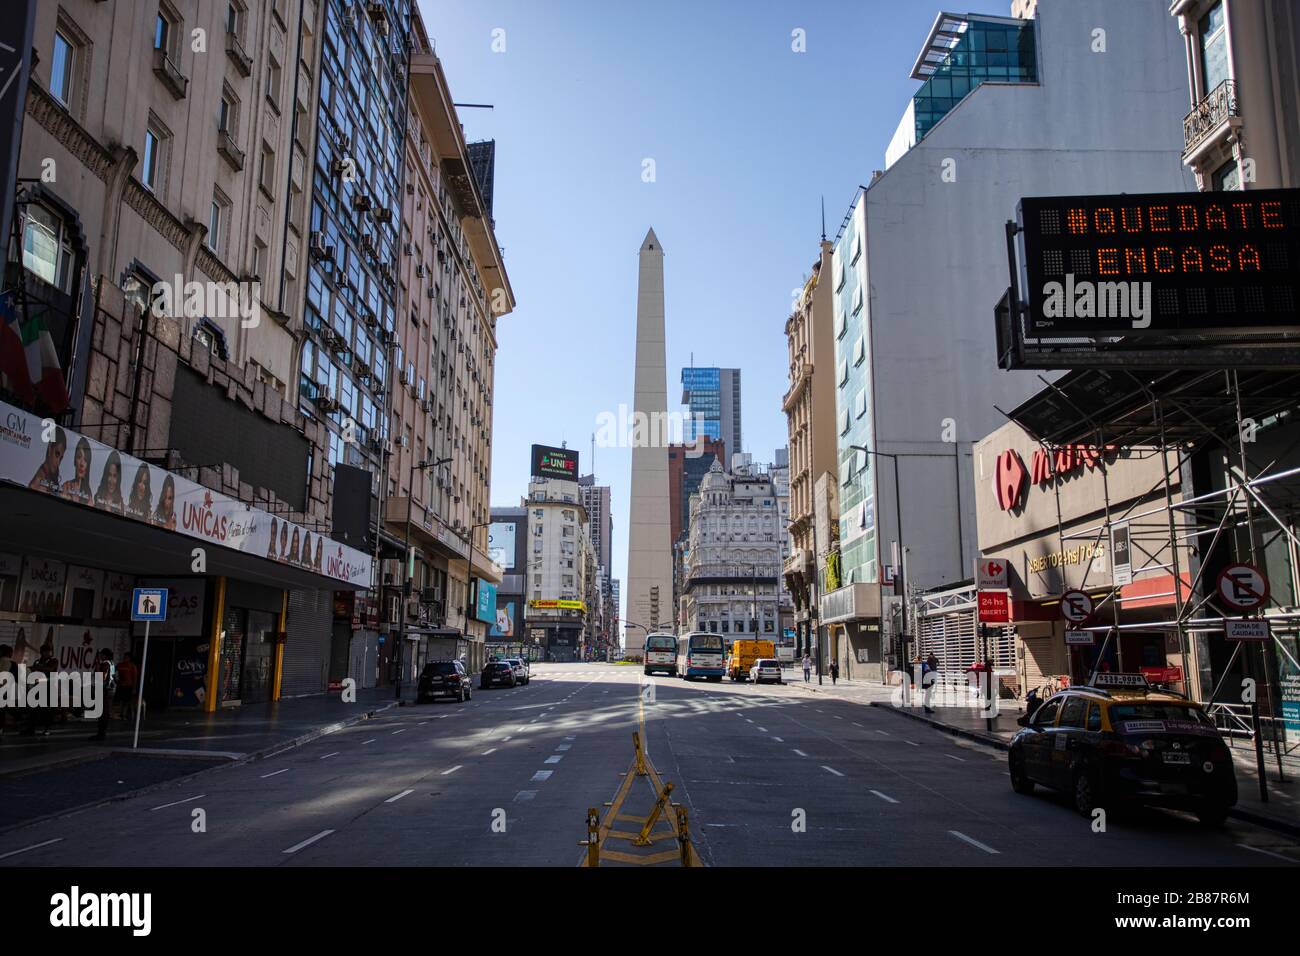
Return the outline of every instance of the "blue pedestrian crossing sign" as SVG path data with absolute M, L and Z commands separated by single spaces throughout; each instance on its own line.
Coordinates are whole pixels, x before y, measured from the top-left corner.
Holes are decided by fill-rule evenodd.
M 146 622 L 166 620 L 168 590 L 164 588 L 134 588 L 133 593 L 131 620 Z

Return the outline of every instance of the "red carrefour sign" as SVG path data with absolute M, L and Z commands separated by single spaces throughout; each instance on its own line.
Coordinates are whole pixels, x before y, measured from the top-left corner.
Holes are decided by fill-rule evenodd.
M 1007 591 L 979 591 L 978 596 L 978 619 L 980 623 L 1009 623 L 1009 603 Z
M 1022 504 L 1024 490 L 1028 473 L 1022 460 L 1018 453 L 1012 449 L 1007 449 L 997 456 L 994 472 L 994 493 L 999 506 L 1004 511 L 1012 510 Z

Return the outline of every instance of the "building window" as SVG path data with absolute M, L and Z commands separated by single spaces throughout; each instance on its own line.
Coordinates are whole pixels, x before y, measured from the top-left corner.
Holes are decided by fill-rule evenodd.
M 220 254 L 225 225 L 227 204 L 218 193 L 214 193 L 210 207 L 208 230 L 206 241 L 207 246 L 215 253 Z
M 223 90 L 219 108 L 218 130 L 234 136 L 237 125 L 237 101 L 233 93 L 228 90 Z
M 281 66 L 272 58 L 268 56 L 266 79 L 265 94 L 269 102 L 278 110 L 278 106 L 281 84 Z
M 165 136 L 159 128 L 152 124 L 146 129 L 142 167 L 141 180 L 143 185 L 151 191 L 157 193 L 161 191 L 164 146 Z
M 1201 18 L 1198 28 L 1201 50 L 1202 97 L 1207 96 L 1222 82 L 1229 78 L 1227 43 L 1223 2 L 1218 2 Z
M 156 16 L 154 32 L 154 49 L 166 51 L 168 48 L 168 40 L 170 29 L 170 23 L 160 9 Z
M 1230 159 L 1214 171 L 1211 178 L 1213 191 L 1241 191 L 1241 181 L 1240 172 L 1235 160 Z
M 238 37 L 240 35 L 243 16 L 243 11 L 236 3 L 232 2 L 228 4 L 226 23 L 227 33 L 232 34 Z
M 61 31 L 56 31 L 54 40 L 49 92 L 63 105 L 70 108 L 71 102 L 76 48 L 72 41 Z
M 273 198 L 273 191 L 275 160 L 274 150 L 267 144 L 263 142 L 261 150 L 261 166 L 259 178 L 259 186 L 268 196 Z
M 70 293 L 74 260 L 73 250 L 63 218 L 47 206 L 37 203 L 31 203 L 25 207 L 23 230 L 23 264 L 26 269 L 44 281 L 66 293 Z

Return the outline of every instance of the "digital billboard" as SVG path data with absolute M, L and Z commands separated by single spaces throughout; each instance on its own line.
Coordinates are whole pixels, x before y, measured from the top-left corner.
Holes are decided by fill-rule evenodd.
M 578 451 L 533 444 L 532 448 L 531 469 L 530 474 L 535 477 L 546 477 L 577 481 L 579 476 Z
M 1071 338 L 1120 335 L 1237 335 L 1248 332 L 1277 332 L 1300 324 L 1300 189 L 1263 189 L 1250 191 L 1023 198 L 1017 213 L 1022 233 L 1022 298 L 1026 306 L 1026 337 Z
M 515 568 L 516 539 L 516 522 L 494 522 L 489 525 L 488 548 L 489 558 L 507 571 Z

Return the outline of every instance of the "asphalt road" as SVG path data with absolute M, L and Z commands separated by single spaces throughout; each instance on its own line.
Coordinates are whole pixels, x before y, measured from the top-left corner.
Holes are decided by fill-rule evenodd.
M 1005 772 L 1005 755 L 877 708 L 816 697 L 797 687 L 694 683 L 663 677 L 645 678 L 631 665 L 537 665 L 529 687 L 478 692 L 468 704 L 445 702 L 398 709 L 266 759 L 204 771 L 131 798 L 7 832 L 0 850 L 0 867 L 188 865 L 317 866 L 454 865 L 575 865 L 581 860 L 587 808 L 611 801 L 632 758 L 631 734 L 644 724 L 649 754 L 661 778 L 675 783 L 673 799 L 688 807 L 696 852 L 705 865 L 1130 866 L 1280 866 L 1300 864 L 1298 841 L 1234 820 L 1221 831 L 1204 830 L 1190 815 L 1152 809 L 1111 820 L 1099 834 L 1060 797 L 1014 795 Z

